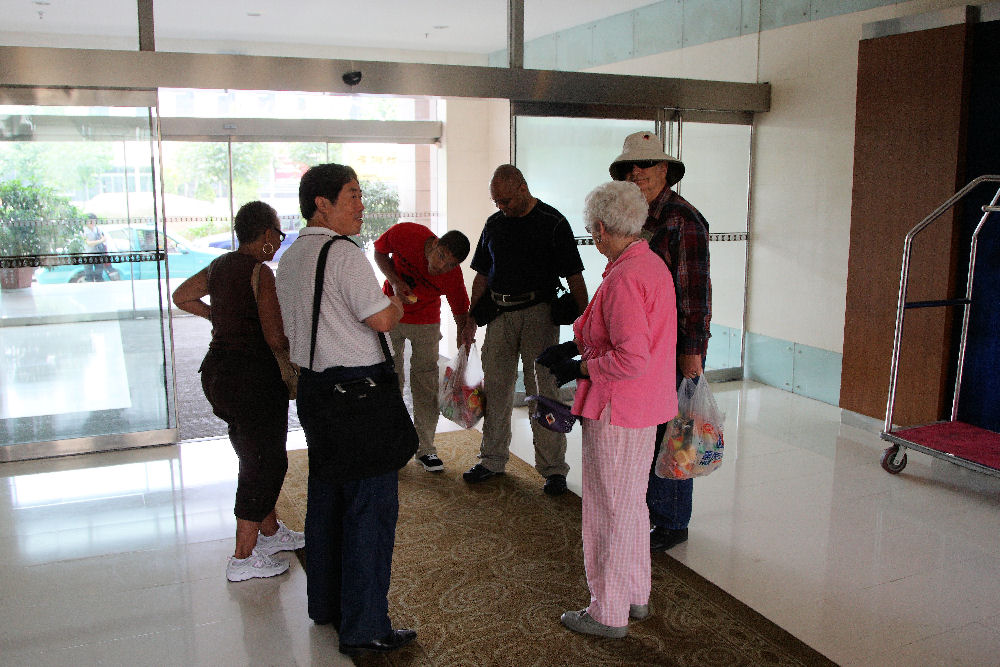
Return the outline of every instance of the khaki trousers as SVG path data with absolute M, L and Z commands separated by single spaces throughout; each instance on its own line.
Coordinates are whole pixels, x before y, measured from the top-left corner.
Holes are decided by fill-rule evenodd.
M 434 437 L 438 421 L 439 343 L 442 337 L 440 324 L 408 324 L 400 323 L 389 332 L 397 375 L 402 389 L 405 381 L 404 360 L 404 345 L 406 340 L 410 341 L 411 349 L 409 381 L 413 402 L 414 425 L 419 439 L 419 445 L 415 457 L 436 453 Z
M 518 363 L 521 359 L 526 395 L 539 394 L 558 399 L 555 378 L 547 368 L 538 367 L 538 387 L 535 381 L 534 360 L 544 349 L 558 342 L 558 327 L 552 322 L 549 303 L 542 303 L 520 310 L 502 313 L 487 326 L 482 352 L 486 400 L 480 458 L 482 464 L 491 471 L 503 472 L 508 459 L 511 440 L 511 418 Z M 531 425 L 535 455 L 535 468 L 544 478 L 554 474 L 566 475 L 569 466 L 565 463 L 566 436 L 543 428 L 532 421 Z M 536 402 L 530 401 L 529 410 L 534 411 Z

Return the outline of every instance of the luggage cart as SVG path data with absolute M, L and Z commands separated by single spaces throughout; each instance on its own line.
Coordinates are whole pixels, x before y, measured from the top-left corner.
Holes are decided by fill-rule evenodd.
M 906 448 L 953 462 L 960 466 L 995 476 L 1000 478 L 1000 434 L 957 421 L 959 399 L 969 322 L 978 235 L 992 214 L 1000 211 L 1000 188 L 989 204 L 982 207 L 983 214 L 972 235 L 965 298 L 907 302 L 906 297 L 909 265 L 912 243 L 915 236 L 950 209 L 976 187 L 984 183 L 1000 183 L 1000 175 L 984 175 L 973 180 L 913 228 L 905 237 L 890 376 L 890 383 L 884 427 L 880 438 L 893 444 L 884 451 L 881 460 L 882 468 L 892 474 L 899 474 L 907 464 Z M 950 419 L 914 427 L 894 428 L 892 421 L 904 316 L 907 309 L 962 306 L 963 314 L 957 368 Z

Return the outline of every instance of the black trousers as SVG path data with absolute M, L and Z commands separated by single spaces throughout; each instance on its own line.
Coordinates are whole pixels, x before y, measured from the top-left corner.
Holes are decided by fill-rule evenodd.
M 274 509 L 287 469 L 286 437 L 287 433 L 288 393 L 274 358 L 257 358 L 237 353 L 210 350 L 201 365 L 201 379 L 203 390 L 216 415 L 227 423 L 230 440 L 240 462 L 234 513 L 238 519 L 260 522 Z
M 388 592 L 398 510 L 398 473 L 394 471 L 377 477 L 334 483 L 310 476 L 308 486 L 307 514 L 305 523 L 308 614 L 314 621 L 334 623 L 338 629 L 340 642 L 344 644 L 362 644 L 388 635 L 392 629 L 388 613 Z

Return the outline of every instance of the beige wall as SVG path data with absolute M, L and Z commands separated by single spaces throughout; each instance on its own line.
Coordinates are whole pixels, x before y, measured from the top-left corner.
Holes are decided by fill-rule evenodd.
M 510 160 L 509 103 L 505 100 L 485 100 L 458 98 L 451 98 L 442 102 L 440 114 L 445 126 L 439 168 L 439 177 L 444 185 L 442 195 L 442 216 L 448 230 L 459 230 L 469 237 L 474 251 L 486 218 L 496 211 L 489 196 L 489 182 L 495 167 Z M 450 357 L 455 351 L 455 329 L 454 322 L 445 304 L 442 308 L 443 351 Z M 472 252 L 462 266 L 469 289 L 476 274 L 469 267 Z M 480 345 L 485 330 L 478 334 Z

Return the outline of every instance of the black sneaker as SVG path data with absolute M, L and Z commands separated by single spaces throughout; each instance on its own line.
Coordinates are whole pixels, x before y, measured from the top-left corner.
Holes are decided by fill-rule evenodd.
M 490 470 L 481 464 L 476 464 L 463 474 L 463 479 L 469 483 L 478 483 L 499 475 L 503 475 L 503 472 L 495 472 Z
M 650 548 L 651 552 L 662 552 L 670 549 L 688 540 L 688 529 L 669 529 L 657 526 L 651 529 L 650 534 Z
M 547 494 L 553 496 L 557 496 L 561 495 L 567 491 L 566 476 L 559 474 L 554 474 L 547 477 L 542 490 Z
M 443 462 L 434 454 L 428 454 L 416 458 L 426 471 L 435 472 L 443 471 Z

